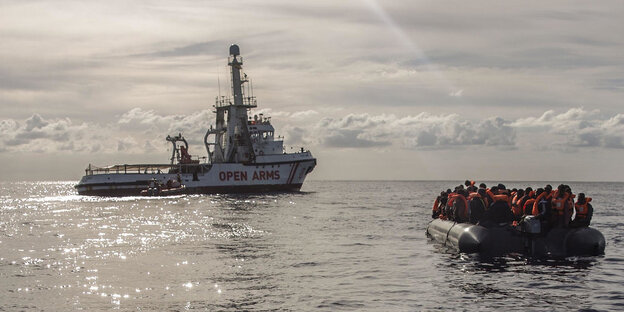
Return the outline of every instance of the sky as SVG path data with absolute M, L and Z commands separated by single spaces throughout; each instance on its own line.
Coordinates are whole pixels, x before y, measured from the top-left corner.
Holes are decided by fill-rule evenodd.
M 4 166 L 0 180 L 78 180 L 89 163 L 99 166 L 128 163 L 166 163 L 171 154 L 166 135 L 181 133 L 191 142 L 190 154 L 204 156 L 203 135 L 214 120 L 212 109 L 216 95 L 228 95 L 228 51 L 231 43 L 239 44 L 245 71 L 251 77 L 259 112 L 271 117 L 277 135 L 283 136 L 288 150 L 309 149 L 319 161 L 309 180 L 387 180 L 624 181 L 624 1 L 409 1 L 393 0 L 298 1 L 276 0 L 250 1 L 52 1 L 0 1 L 0 160 Z

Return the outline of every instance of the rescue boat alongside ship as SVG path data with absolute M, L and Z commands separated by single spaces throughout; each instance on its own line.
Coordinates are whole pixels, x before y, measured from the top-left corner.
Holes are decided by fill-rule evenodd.
M 228 63 L 231 69 L 231 77 L 232 97 L 218 96 L 214 105 L 216 117 L 215 128 L 211 126 L 203 138 L 208 156 L 202 164 L 199 159 L 193 159 L 188 152 L 188 143 L 181 134 L 166 138 L 173 146 L 170 162 L 166 164 L 127 164 L 102 167 L 88 166 L 83 177 L 75 187 L 80 195 L 113 196 L 127 196 L 140 195 L 142 191 L 147 190 L 152 180 L 164 185 L 171 181 L 177 181 L 184 186 L 185 193 L 231 193 L 285 191 L 299 191 L 306 177 L 316 167 L 316 160 L 309 151 L 302 149 L 295 153 L 285 153 L 283 145 L 283 138 L 276 137 L 270 118 L 261 115 L 247 116 L 250 110 L 257 107 L 257 103 L 247 79 L 247 75 L 242 73 L 242 59 L 238 45 L 231 45 Z

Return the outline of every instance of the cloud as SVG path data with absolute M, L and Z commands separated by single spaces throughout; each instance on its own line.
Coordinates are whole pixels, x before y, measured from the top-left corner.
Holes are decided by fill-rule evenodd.
M 75 149 L 68 145 L 68 141 L 80 139 L 82 137 L 82 133 L 86 128 L 86 124 L 73 124 L 70 119 L 66 118 L 65 119 L 47 120 L 36 113 L 22 123 L 14 120 L 5 120 L 0 123 L 0 128 L 2 128 L 4 134 L 0 141 L 4 148 L 25 146 L 24 149 L 42 151 L 55 149 L 60 150 Z
M 120 133 L 118 128 L 112 127 L 112 125 L 102 125 L 95 123 L 74 123 L 68 118 L 55 118 L 47 119 L 37 113 L 22 121 L 12 119 L 0 121 L 0 125 L 3 135 L 0 139 L 0 149 L 10 152 L 56 153 L 77 152 L 83 153 L 112 152 L 116 149 L 128 151 L 131 138 L 125 137 L 125 133 Z M 120 138 L 120 144 L 116 144 L 115 138 Z
M 183 133 L 190 143 L 200 143 L 205 133 L 214 119 L 214 114 L 208 110 L 204 110 L 188 115 L 161 115 L 157 114 L 152 110 L 144 110 L 140 108 L 134 108 L 120 116 L 118 123 L 121 129 L 133 131 L 140 131 L 145 135 L 150 135 L 166 133 L 172 134 Z
M 141 54 L 133 55 L 139 57 L 183 57 L 190 56 L 207 55 L 211 55 L 215 54 L 215 51 L 220 51 L 224 50 L 224 48 L 229 46 L 229 42 L 225 40 L 214 40 L 216 41 L 211 41 L 196 43 L 170 49 Z
M 624 148 L 623 144 L 624 138 L 624 114 L 618 114 L 609 118 L 605 118 L 600 115 L 600 111 L 596 110 L 589 111 L 582 108 L 572 108 L 565 112 L 557 114 L 552 109 L 545 112 L 539 117 L 533 117 L 518 119 L 511 125 L 519 129 L 534 131 L 545 131 L 550 134 L 555 136 L 556 140 L 552 140 L 551 144 L 556 147 L 594 147 L 617 148 Z
M 499 117 L 494 117 L 479 121 L 466 120 L 456 114 L 438 115 L 423 113 L 413 116 L 398 117 L 394 115 L 372 115 L 366 114 L 350 114 L 341 118 L 322 118 L 313 128 L 313 137 L 309 137 L 308 142 L 320 144 L 329 147 L 357 148 L 381 147 L 390 145 L 405 149 L 448 149 L 476 145 L 514 147 L 515 132 L 509 122 Z
M 312 110 L 304 110 L 306 111 L 301 111 L 290 114 L 290 118 L 299 119 L 311 118 L 311 117 L 320 114 L 316 111 Z
M 391 144 L 390 142 L 364 138 L 366 136 L 366 132 L 363 130 L 352 130 L 346 129 L 338 130 L 334 129 L 327 137 L 323 139 L 323 144 L 328 147 L 345 148 L 362 148 L 373 147 L 386 146 Z
M 374 115 L 365 113 L 361 114 L 349 114 L 343 117 L 326 117 L 305 123 L 298 122 L 296 128 L 287 123 L 284 128 L 288 144 L 303 144 L 324 146 L 328 148 L 377 148 L 391 146 L 397 149 L 428 150 L 460 149 L 470 147 L 491 147 L 501 149 L 519 149 L 531 152 L 535 150 L 545 150 L 574 151 L 581 148 L 624 148 L 624 113 L 607 118 L 597 110 L 590 111 L 580 108 L 573 108 L 561 113 L 549 110 L 538 116 L 508 120 L 498 116 L 486 117 L 482 119 L 467 118 L 456 114 L 432 114 L 424 112 L 416 115 L 398 116 L 391 114 Z
M 415 115 L 398 116 L 393 114 L 350 114 L 340 117 L 319 117 L 326 114 L 313 110 L 286 112 L 263 110 L 266 117 L 281 116 L 274 123 L 277 135 L 285 135 L 285 145 L 290 146 L 305 145 L 330 149 L 382 149 L 405 150 L 451 150 L 473 148 L 517 149 L 526 151 L 543 150 L 573 151 L 581 149 L 624 149 L 624 114 L 606 116 L 599 111 L 574 108 L 560 113 L 549 110 L 538 116 L 509 120 L 496 116 L 479 119 L 470 119 L 457 114 L 432 114 L 425 112 Z M 9 119 L 0 121 L 0 129 L 4 134 L 0 141 L 0 151 L 10 152 L 61 153 L 71 152 L 84 154 L 101 153 L 119 153 L 142 154 L 166 151 L 163 138 L 168 134 L 183 133 L 193 147 L 193 152 L 203 151 L 202 138 L 214 119 L 212 112 L 206 110 L 191 114 L 162 115 L 150 110 L 134 108 L 121 115 L 117 121 L 105 124 L 95 123 L 74 123 L 68 118 L 45 118 L 36 113 L 24 120 Z

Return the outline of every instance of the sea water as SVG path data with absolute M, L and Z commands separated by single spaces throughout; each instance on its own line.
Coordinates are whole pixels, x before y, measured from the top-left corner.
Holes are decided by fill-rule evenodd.
M 171 311 L 175 310 L 230 311 L 246 310 L 257 311 L 398 311 L 443 310 L 484 311 L 619 310 L 624 309 L 624 183 L 569 183 L 575 192 L 584 192 L 591 198 L 595 210 L 592 226 L 604 233 L 607 243 L 605 256 L 552 261 L 526 258 L 518 255 L 489 259 L 454 253 L 429 240 L 425 233 L 435 195 L 461 181 L 421 182 L 307 181 L 300 193 L 278 193 L 259 195 L 199 195 L 155 198 L 141 197 L 110 198 L 78 196 L 72 186 L 77 182 L 40 182 L 0 183 L 0 311 L 33 310 L 86 310 Z M 547 182 L 508 182 L 507 187 L 543 187 Z

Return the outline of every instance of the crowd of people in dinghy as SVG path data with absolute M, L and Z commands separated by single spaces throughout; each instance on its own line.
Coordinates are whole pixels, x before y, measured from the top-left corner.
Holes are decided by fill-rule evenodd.
M 464 185 L 457 186 L 453 192 L 449 189 L 442 191 L 435 201 L 433 206 L 432 217 L 463 223 L 470 223 L 482 225 L 487 227 L 502 223 L 516 223 L 531 215 L 538 219 L 545 228 L 562 227 L 586 227 L 590 224 L 593 213 L 590 197 L 586 197 L 584 193 L 573 194 L 569 185 L 560 184 L 555 191 L 550 184 L 535 190 L 530 187 L 523 189 L 506 189 L 505 185 L 501 184 L 487 188 L 486 184 L 482 183 L 477 188 L 474 181 L 467 180 Z

